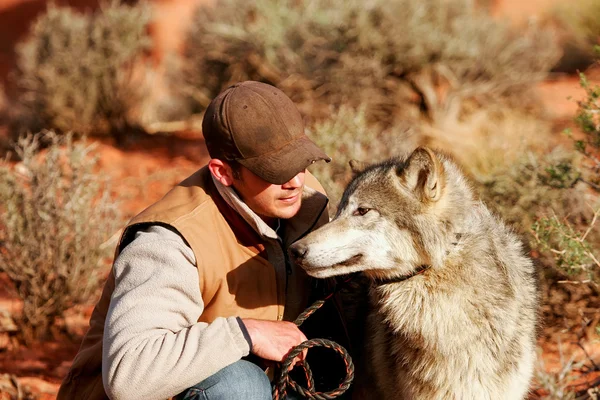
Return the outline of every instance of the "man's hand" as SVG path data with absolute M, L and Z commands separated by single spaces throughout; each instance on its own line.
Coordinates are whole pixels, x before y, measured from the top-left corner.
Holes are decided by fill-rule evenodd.
M 252 353 L 264 359 L 281 362 L 288 352 L 294 347 L 307 340 L 305 336 L 294 323 L 283 321 L 272 321 L 253 319 L 242 319 L 253 344 Z M 292 362 L 292 367 L 299 361 L 304 359 L 306 355 L 306 350 Z

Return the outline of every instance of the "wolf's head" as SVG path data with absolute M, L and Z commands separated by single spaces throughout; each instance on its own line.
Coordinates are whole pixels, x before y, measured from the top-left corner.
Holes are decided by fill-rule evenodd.
M 435 267 L 441 266 L 455 241 L 462 221 L 473 205 L 473 197 L 470 189 L 457 166 L 446 157 L 421 146 L 404 159 L 393 159 L 379 164 L 364 166 L 356 162 L 351 162 L 351 166 L 356 175 L 345 190 L 336 215 L 332 221 L 291 246 L 290 253 L 296 263 L 304 268 L 310 276 L 321 278 L 361 271 L 372 278 L 385 279 L 409 275 L 424 265 Z

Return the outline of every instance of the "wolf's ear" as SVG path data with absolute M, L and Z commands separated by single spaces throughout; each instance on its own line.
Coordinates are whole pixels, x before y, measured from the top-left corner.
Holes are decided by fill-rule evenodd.
M 412 153 L 406 162 L 405 167 L 401 173 L 407 186 L 420 197 L 422 201 L 437 201 L 441 196 L 443 183 L 441 180 L 443 176 L 443 167 L 437 156 L 429 148 L 423 147 L 419 147 Z
M 353 159 L 349 161 L 349 164 L 352 171 L 355 175 L 358 174 L 366 169 L 367 165 L 367 163 Z

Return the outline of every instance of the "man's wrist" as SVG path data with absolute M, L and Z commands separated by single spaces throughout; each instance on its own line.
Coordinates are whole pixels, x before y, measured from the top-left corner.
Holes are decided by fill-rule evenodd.
M 244 323 L 240 317 L 236 317 L 236 319 L 239 325 L 244 337 L 248 343 L 249 347 L 251 353 L 252 352 L 253 346 L 253 344 L 251 338 L 247 329 Z

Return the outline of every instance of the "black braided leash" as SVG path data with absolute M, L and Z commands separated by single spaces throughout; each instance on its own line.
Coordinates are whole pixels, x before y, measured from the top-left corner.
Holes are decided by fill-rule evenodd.
M 326 339 L 312 339 L 306 341 L 295 347 L 289 352 L 281 364 L 279 371 L 280 374 L 276 384 L 273 389 L 273 400 L 283 400 L 286 395 L 288 386 L 305 398 L 321 400 L 330 400 L 340 396 L 348 390 L 354 378 L 354 366 L 351 357 L 344 347 L 333 341 Z M 294 359 L 306 349 L 317 346 L 321 346 L 334 350 L 340 355 L 346 366 L 346 379 L 335 389 L 328 392 L 316 392 L 311 369 L 306 361 L 297 364 L 303 368 L 307 383 L 307 388 L 302 387 L 289 376 L 289 369 Z M 318 300 L 300 314 L 294 322 L 298 327 L 310 316 L 324 305 L 326 301 L 334 295 L 338 288 L 322 300 Z M 344 281 L 344 283 L 350 282 L 351 276 Z

